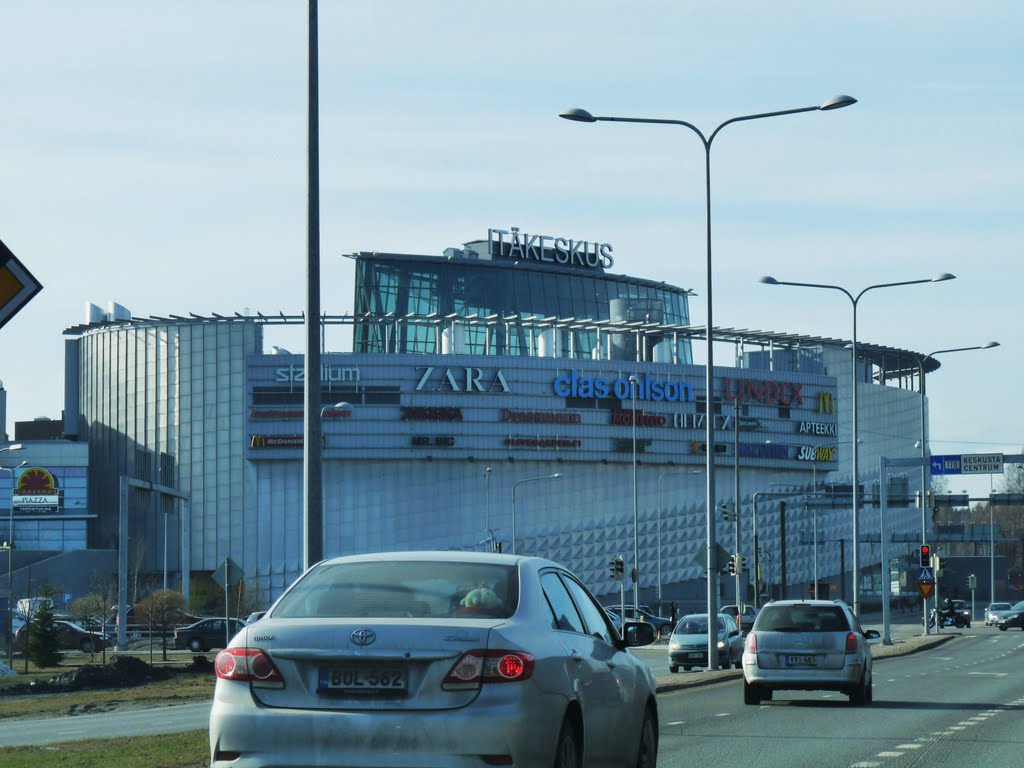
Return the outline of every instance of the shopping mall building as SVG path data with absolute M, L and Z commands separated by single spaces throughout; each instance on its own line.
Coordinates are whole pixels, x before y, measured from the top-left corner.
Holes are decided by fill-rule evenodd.
M 716 361 L 710 397 L 692 349 L 704 345 L 705 327 L 691 325 L 687 289 L 612 272 L 616 252 L 610 244 L 489 229 L 486 238 L 434 255 L 357 253 L 354 314 L 323 317 L 322 354 L 324 549 L 326 556 L 381 550 L 491 548 L 541 555 L 566 563 L 600 595 L 618 591 L 607 564 L 620 554 L 631 571 L 635 536 L 641 601 L 699 601 L 704 587 L 706 459 L 715 462 L 718 503 L 727 509 L 739 502 L 745 590 L 749 589 L 755 493 L 764 583 L 793 595 L 806 594 L 817 552 L 817 572 L 834 597 L 849 596 L 851 564 L 851 356 L 845 340 L 715 328 Z M 247 583 L 273 598 L 302 572 L 304 357 L 270 345 L 265 337 L 279 325 L 302 325 L 302 316 L 251 314 L 135 318 L 117 304 L 104 311 L 91 305 L 85 323 L 66 330 L 66 397 L 62 436 L 84 454 L 67 467 L 44 441 L 27 441 L 23 456 L 56 479 L 57 507 L 13 510 L 16 543 L 52 552 L 118 549 L 121 515 L 143 571 L 182 586 L 231 559 L 241 566 Z M 880 590 L 879 515 L 875 505 L 879 456 L 920 456 L 920 353 L 860 344 L 857 370 L 862 508 L 860 553 L 863 596 Z M 920 531 L 920 512 L 911 505 L 891 508 L 889 522 L 894 531 Z M 890 493 L 906 496 L 921 486 L 916 471 L 890 480 Z M 735 522 L 718 513 L 716 539 L 732 554 Z M 716 436 L 710 453 L 705 443 L 708 418 Z M 723 597 L 732 602 L 732 581 L 723 579 Z M 88 489 L 71 495 L 83 473 Z M 31 537 L 43 527 L 50 538 Z

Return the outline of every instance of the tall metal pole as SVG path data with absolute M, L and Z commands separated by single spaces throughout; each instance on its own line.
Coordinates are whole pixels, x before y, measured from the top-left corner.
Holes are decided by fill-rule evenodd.
M 688 128 L 696 134 L 703 144 L 705 151 L 706 262 L 706 340 L 707 344 L 705 386 L 706 505 L 706 559 L 708 580 L 707 587 L 707 608 L 710 622 L 718 612 L 719 567 L 715 526 L 715 511 L 716 507 L 714 449 L 714 371 L 713 292 L 711 202 L 711 147 L 715 138 L 724 127 L 733 123 L 813 111 L 828 111 L 852 105 L 857 100 L 847 95 L 838 95 L 817 106 L 739 116 L 723 121 L 708 137 L 693 124 L 681 120 L 595 116 L 583 109 L 571 109 L 559 114 L 564 119 L 589 123 L 602 121 L 676 125 Z M 708 632 L 708 649 L 709 669 L 717 668 L 717 652 L 715 635 Z
M 485 525 L 485 540 L 488 544 L 489 550 L 494 551 L 493 539 L 489 522 L 490 500 L 489 486 L 490 476 L 492 468 L 488 467 L 484 470 L 485 484 L 485 517 L 484 521 Z
M 859 415 L 858 406 L 857 327 L 857 309 L 860 299 L 868 292 L 875 289 L 945 281 L 955 279 L 954 274 L 942 273 L 932 278 L 893 282 L 868 286 L 862 290 L 855 296 L 847 289 L 839 285 L 786 281 L 780 281 L 770 276 L 764 276 L 759 279 L 762 284 L 818 288 L 840 291 L 851 301 L 853 318 L 851 352 L 851 374 L 852 476 L 851 480 L 853 557 L 852 568 L 853 608 L 855 615 L 860 615 L 859 583 L 860 577 L 859 554 L 859 477 L 858 456 L 859 450 L 858 427 Z
M 305 376 L 304 389 L 304 519 L 303 568 L 308 568 L 323 558 L 323 512 L 321 426 L 320 285 L 319 198 L 318 115 L 318 23 L 317 0 L 308 0 L 308 164 L 307 235 L 307 289 L 305 319 L 306 345 L 304 367 Z
M 740 473 L 739 450 L 739 401 L 738 396 L 735 405 L 734 444 L 734 476 L 735 486 L 734 490 L 735 506 L 734 533 L 734 551 L 736 555 L 740 556 Z M 742 616 L 741 583 L 742 569 L 737 566 L 735 577 L 735 600 L 737 607 L 738 616 Z
M 637 422 L 636 399 L 636 389 L 638 382 L 636 375 L 631 375 L 629 381 L 631 389 L 632 411 L 632 492 L 633 518 L 633 571 L 631 575 L 633 583 L 634 611 L 639 611 L 638 585 L 639 577 L 638 542 L 638 503 L 637 480 L 637 443 L 636 430 Z

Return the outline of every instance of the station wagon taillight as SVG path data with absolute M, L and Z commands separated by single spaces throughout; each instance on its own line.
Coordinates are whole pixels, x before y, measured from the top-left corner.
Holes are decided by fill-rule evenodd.
M 846 639 L 846 654 L 854 654 L 858 652 L 859 646 L 856 633 L 848 632 Z

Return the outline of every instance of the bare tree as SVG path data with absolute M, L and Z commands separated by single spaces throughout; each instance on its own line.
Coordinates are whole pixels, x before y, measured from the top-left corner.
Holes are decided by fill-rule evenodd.
M 162 660 L 167 662 L 167 637 L 170 631 L 181 616 L 185 605 L 183 596 L 175 590 L 164 590 L 160 589 L 152 592 L 136 605 L 136 614 L 139 620 L 146 624 L 149 630 L 150 640 L 150 663 L 153 655 L 152 639 L 155 632 L 159 632 L 161 637 L 162 653 Z
M 101 629 L 101 633 L 108 615 L 109 607 L 103 596 L 97 593 L 90 593 L 75 600 L 70 604 L 69 609 L 71 616 L 91 631 L 93 626 L 98 624 Z M 102 661 L 105 665 L 106 659 L 106 641 L 101 646 Z M 96 649 L 94 644 L 90 651 L 90 657 L 94 658 Z

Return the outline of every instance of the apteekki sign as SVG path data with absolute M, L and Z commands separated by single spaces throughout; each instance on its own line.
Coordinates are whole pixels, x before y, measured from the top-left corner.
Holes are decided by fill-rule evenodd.
M 0 328 L 9 320 L 42 289 L 42 286 L 20 262 L 1 240 L 0 243 Z

